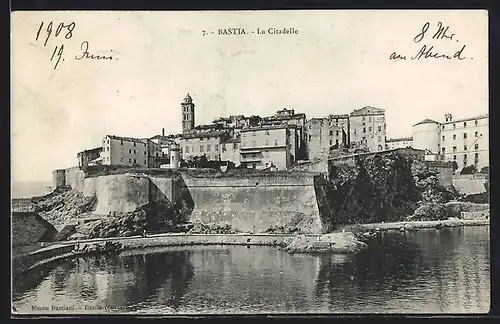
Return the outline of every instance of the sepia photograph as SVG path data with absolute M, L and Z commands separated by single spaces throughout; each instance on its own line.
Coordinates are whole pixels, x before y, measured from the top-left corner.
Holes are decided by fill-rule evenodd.
M 11 120 L 11 316 L 273 314 L 488 314 L 491 305 L 490 260 L 490 179 L 488 69 L 488 11 L 480 10 L 244 10 L 240 11 L 12 11 L 11 16 Z

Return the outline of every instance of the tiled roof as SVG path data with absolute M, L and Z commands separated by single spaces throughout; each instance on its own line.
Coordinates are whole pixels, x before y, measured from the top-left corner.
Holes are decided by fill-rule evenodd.
M 355 109 L 350 115 L 352 116 L 371 115 L 380 114 L 384 114 L 385 112 L 385 110 L 383 109 L 370 106 L 366 106 L 364 107 L 359 109 Z
M 386 142 L 391 142 L 406 141 L 412 141 L 412 137 L 405 137 L 401 138 L 397 138 L 387 139 Z
M 108 137 L 112 139 L 121 140 L 131 142 L 141 143 L 145 143 L 145 140 L 139 139 L 140 138 L 124 137 L 112 135 L 105 135 Z
M 427 118 L 418 123 L 413 125 L 414 126 L 422 124 L 426 124 L 431 123 L 440 124 L 437 121 L 430 119 Z
M 292 125 L 280 124 L 278 125 L 267 125 L 251 126 L 244 128 L 242 128 L 240 132 L 256 131 L 260 130 L 273 129 L 283 129 L 288 128 Z
M 223 130 L 213 130 L 215 131 L 210 131 L 195 133 L 189 133 L 183 134 L 181 135 L 181 139 L 197 138 L 214 137 L 220 137 L 226 134 L 227 134 L 227 132 Z
M 473 120 L 487 118 L 490 116 L 487 114 L 483 114 L 485 115 L 480 115 L 466 118 L 455 120 L 453 120 L 448 122 L 444 122 L 441 124 L 449 124 L 461 122 Z

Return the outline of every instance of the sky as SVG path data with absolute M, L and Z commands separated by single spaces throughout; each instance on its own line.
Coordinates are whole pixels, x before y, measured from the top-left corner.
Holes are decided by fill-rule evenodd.
M 13 181 L 44 181 L 52 179 L 52 170 L 77 165 L 76 152 L 99 146 L 105 134 L 136 137 L 150 137 L 160 133 L 163 127 L 167 133 L 179 133 L 181 129 L 181 101 L 188 91 L 196 105 L 196 124 L 207 124 L 217 117 L 238 114 L 268 116 L 283 108 L 305 113 L 308 118 L 351 112 L 366 105 L 386 109 L 387 138 L 411 136 L 412 125 L 426 118 L 442 121 L 448 111 L 458 118 L 488 113 L 488 24 L 486 11 L 304 11 L 221 11 L 173 12 L 121 11 L 13 12 L 11 22 L 11 164 Z M 452 56 L 465 45 L 459 59 L 432 58 L 411 60 L 423 46 L 434 46 L 432 52 Z M 294 28 L 299 34 L 280 35 L 257 34 L 259 30 Z M 244 28 L 247 35 L 218 35 L 218 29 Z M 112 56 L 111 60 L 81 59 L 85 43 L 89 55 Z M 449 27 L 445 34 L 450 38 L 433 39 L 440 23 Z M 420 42 L 413 41 L 427 21 L 429 26 Z M 393 51 L 407 60 L 390 60 Z M 48 24 L 54 26 L 46 44 Z M 38 39 L 37 32 L 43 23 Z

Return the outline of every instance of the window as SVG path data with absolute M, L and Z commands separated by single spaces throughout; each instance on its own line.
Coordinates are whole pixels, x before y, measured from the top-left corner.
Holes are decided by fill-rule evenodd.
M 226 150 L 226 145 L 224 142 L 222 145 L 222 152 L 225 152 Z
M 134 164 L 136 164 L 136 159 L 134 159 Z
M 456 125 L 457 124 L 453 123 L 453 129 L 456 129 Z
M 121 140 L 121 145 L 123 145 L 123 140 Z
M 354 129 L 354 135 L 356 135 L 357 131 L 356 133 L 356 129 Z
M 147 153 L 145 151 L 144 153 L 145 157 Z
M 268 135 L 269 135 L 269 131 L 265 131 L 265 134 Z
M 209 144 L 207 144 L 207 152 L 210 152 L 211 150 L 211 145 Z
M 217 144 L 215 144 L 215 151 L 219 151 L 219 145 Z
M 134 150 L 134 154 L 136 154 L 136 150 Z
M 237 143 L 233 143 L 233 150 L 237 150 L 238 146 L 238 144 Z
M 475 150 L 478 150 L 479 149 L 479 145 L 477 144 L 474 145 Z
M 110 146 L 106 147 L 106 151 L 109 151 L 109 147 Z
M 279 145 L 278 144 L 278 139 L 276 139 L 275 142 L 275 146 Z
M 204 152 L 204 146 L 202 145 L 200 145 L 200 152 Z
M 467 127 L 467 123 L 465 121 L 464 124 L 464 128 Z
M 188 153 L 189 153 L 189 146 L 186 146 L 185 148 L 185 152 Z
M 475 137 L 478 137 L 478 132 L 476 130 L 475 135 Z
M 369 123 L 370 122 L 371 122 L 372 119 L 370 115 L 368 118 Z
M 338 145 L 339 144 L 339 140 L 337 139 L 335 144 Z
M 478 164 L 479 157 L 479 153 L 475 153 L 474 159 L 474 163 L 477 164 Z
M 106 157 L 106 159 L 109 163 L 110 160 L 110 157 Z
M 381 132 L 382 131 L 382 127 L 380 126 L 378 126 L 378 132 Z
M 144 164 L 148 163 L 146 162 L 148 161 L 144 160 Z
M 382 145 L 378 145 L 378 150 L 381 151 L 382 149 Z
M 453 153 L 456 153 L 457 149 L 457 147 L 455 146 L 453 146 Z
M 464 145 L 464 151 L 467 151 L 467 145 Z
M 442 150 L 442 154 L 445 154 L 445 148 L 443 146 Z
M 453 160 L 456 161 L 456 155 L 453 155 Z
M 456 140 L 456 134 L 453 134 L 453 140 Z
M 338 136 L 339 136 L 339 130 L 336 130 L 336 131 L 335 135 Z
M 464 155 L 463 159 L 465 163 L 467 160 L 467 154 L 464 154 Z
M 120 162 L 123 162 L 123 157 L 121 157 L 120 160 Z
M 442 125 L 442 129 L 444 130 L 445 129 L 445 125 Z
M 331 140 L 330 140 L 330 144 L 331 146 L 333 141 Z
M 132 152 L 131 148 L 130 150 L 129 148 L 129 154 L 133 153 Z
M 363 133 L 366 133 L 366 127 L 363 127 Z
M 463 165 L 465 168 L 467 166 L 467 162 L 464 158 Z
M 131 163 L 131 158 L 129 158 L 129 163 Z
M 136 142 L 135 143 L 134 141 L 133 146 L 136 147 Z
M 475 126 L 478 126 L 478 122 L 479 121 L 475 120 Z
M 466 139 L 467 139 L 467 133 L 464 133 L 463 138 Z
M 445 136 L 443 134 L 442 139 L 442 141 L 445 141 Z
M 313 136 L 309 135 L 309 141 L 311 141 L 312 137 Z
M 333 131 L 329 131 L 329 135 L 332 136 L 333 135 Z

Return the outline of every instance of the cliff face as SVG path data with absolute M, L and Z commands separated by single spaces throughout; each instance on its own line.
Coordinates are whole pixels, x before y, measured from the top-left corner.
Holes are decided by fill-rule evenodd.
M 330 210 L 328 222 L 332 224 L 344 224 L 363 223 L 400 221 L 411 215 L 421 205 L 429 203 L 443 203 L 455 197 L 455 193 L 440 185 L 436 172 L 429 170 L 425 163 L 409 156 L 405 156 L 396 152 L 389 154 L 378 154 L 356 159 L 354 164 L 330 163 L 329 168 L 329 177 L 324 190 L 327 197 L 327 206 L 323 207 Z
M 64 186 L 56 189 L 47 195 L 30 198 L 35 207 L 35 211 L 47 221 L 55 226 L 59 226 L 83 217 L 87 214 L 95 210 L 97 200 L 95 196 L 86 196 L 80 191 L 73 189 L 69 186 Z

